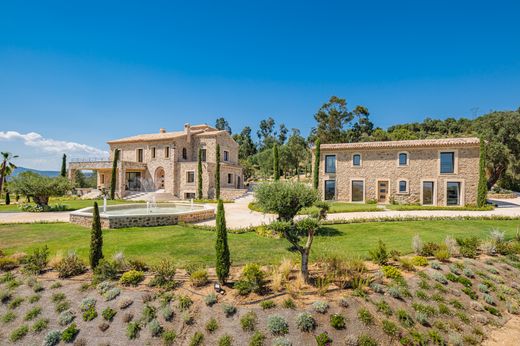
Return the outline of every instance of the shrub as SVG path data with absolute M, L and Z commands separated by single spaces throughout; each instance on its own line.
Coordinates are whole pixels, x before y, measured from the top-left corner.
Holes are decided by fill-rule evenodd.
M 293 299 L 289 298 L 287 298 L 282 302 L 282 306 L 287 309 L 295 309 L 296 307 L 296 305 Z
M 145 322 L 145 323 L 149 323 L 151 321 L 156 318 L 156 308 L 150 305 L 147 304 L 143 307 L 141 320 Z
M 11 322 L 16 319 L 16 314 L 14 312 L 10 311 L 9 311 L 5 313 L 0 319 L 4 324 Z
M 270 300 L 265 300 L 260 303 L 260 307 L 265 310 L 268 309 L 270 309 L 276 307 L 276 305 L 274 301 Z
M 151 286 L 156 286 L 166 288 L 173 288 L 175 284 L 174 278 L 176 273 L 176 267 L 172 261 L 168 259 L 164 259 L 157 265 L 152 267 L 152 269 L 154 276 L 150 283 Z
M 35 333 L 39 333 L 48 328 L 49 320 L 45 318 L 41 318 L 35 322 L 32 327 L 32 331 Z
M 405 258 L 401 258 L 400 257 L 399 262 L 404 270 L 411 271 L 415 271 L 415 267 L 411 259 Z
M 424 300 L 426 301 L 430 299 L 430 298 L 425 292 L 421 290 L 417 290 L 416 293 L 416 295 L 419 299 Z
M 160 324 L 156 319 L 152 319 L 154 320 L 150 321 L 148 326 L 152 337 L 157 337 L 161 336 L 163 332 L 163 328 Z
M 330 324 L 333 328 L 337 329 L 341 329 L 345 328 L 345 324 L 346 325 L 344 316 L 340 314 L 332 314 L 330 317 Z
M 132 270 L 125 272 L 121 277 L 119 281 L 123 286 L 136 286 L 141 282 L 144 280 L 144 273 L 140 271 Z
M 412 248 L 415 254 L 421 254 L 423 249 L 423 243 L 419 235 L 417 233 L 412 239 Z
M 207 306 L 212 306 L 217 303 L 217 297 L 215 293 L 209 293 L 209 294 L 205 296 L 204 301 Z
M 218 341 L 218 346 L 231 346 L 233 341 L 233 338 L 229 335 L 223 335 L 225 336 L 221 336 Z
M 177 337 L 177 335 L 175 331 L 171 330 L 167 330 L 162 333 L 163 344 L 165 346 L 171 346 L 174 344 Z
M 199 346 L 203 344 L 204 336 L 201 332 L 197 331 L 191 338 L 189 344 L 189 346 Z
M 34 319 L 35 318 L 40 315 L 42 310 L 41 307 L 33 307 L 32 309 L 27 312 L 24 318 L 25 321 L 29 321 Z
M 483 296 L 484 301 L 488 304 L 490 305 L 494 305 L 496 304 L 494 298 L 489 294 L 485 293 Z
M 197 287 L 201 287 L 206 285 L 208 282 L 208 273 L 206 269 L 200 269 L 190 274 L 190 280 L 193 286 Z
M 400 330 L 398 326 L 393 322 L 389 320 L 383 320 L 382 323 L 382 328 L 384 332 L 384 333 L 393 338 L 398 336 L 400 334 Z
M 392 286 L 388 288 L 387 293 L 392 297 L 396 299 L 401 299 L 403 298 L 400 287 Z
M 66 299 L 66 295 L 62 292 L 58 292 L 53 294 L 52 293 L 51 300 L 53 303 L 57 303 L 65 300 Z
M 130 322 L 129 324 L 128 322 L 126 334 L 129 339 L 134 339 L 138 338 L 141 327 L 140 327 L 139 323 L 135 322 Z
M 117 263 L 113 262 L 103 259 L 101 259 L 97 265 L 94 270 L 94 277 L 93 282 L 100 282 L 108 280 L 113 280 L 117 277 L 119 269 L 120 269 Z
M 9 337 L 9 340 L 14 343 L 24 338 L 28 333 L 29 329 L 27 325 L 23 325 L 17 328 L 12 331 Z
M 69 253 L 66 257 L 62 258 L 55 266 L 54 269 L 58 271 L 59 278 L 67 278 L 83 274 L 87 270 L 86 266 L 82 260 L 74 253 Z
M 380 268 L 386 278 L 398 278 L 402 277 L 402 275 L 399 269 L 395 267 L 391 266 L 384 266 Z
M 59 325 L 64 326 L 65 326 L 71 323 L 75 318 L 76 317 L 74 313 L 70 310 L 66 310 L 66 311 L 61 312 L 59 316 L 58 317 L 58 321 Z
M 464 287 L 462 290 L 462 292 L 469 296 L 471 299 L 476 300 L 478 299 L 478 295 L 471 289 L 467 287 Z
M 206 324 L 205 329 L 209 332 L 211 333 L 217 330 L 219 326 L 217 321 L 215 318 L 211 318 Z
M 425 312 L 419 311 L 417 311 L 415 316 L 417 321 L 418 322 L 422 325 L 425 326 L 429 326 L 429 323 L 428 316 Z
M 25 265 L 23 271 L 30 274 L 41 274 L 47 265 L 48 262 L 49 252 L 47 245 L 43 246 L 45 247 L 35 249 L 32 254 L 28 255 L 25 259 Z
M 378 312 L 382 312 L 387 317 L 392 315 L 393 313 L 393 311 L 390 306 L 386 301 L 382 300 L 376 303 L 377 310 Z
M 62 332 L 61 337 L 62 340 L 67 343 L 72 342 L 79 332 L 79 330 L 76 325 L 76 323 L 73 323 L 70 325 Z
M 440 250 L 435 251 L 434 255 L 437 260 L 443 262 L 447 262 L 450 258 L 450 254 L 448 250 L 443 248 L 439 249 Z
M 96 306 L 96 300 L 93 298 L 84 298 L 80 303 L 79 307 L 81 311 L 87 311 L 87 310 Z
M 438 306 L 439 314 L 446 315 L 451 315 L 451 310 L 445 304 L 441 303 L 439 303 Z
M 272 346 L 292 346 L 292 343 L 287 338 L 283 337 L 278 337 L 273 340 Z
M 440 273 L 433 273 L 432 276 L 433 279 L 438 282 L 444 285 L 448 284 L 448 281 L 444 275 Z
M 259 265 L 254 263 L 250 263 L 245 265 L 240 276 L 240 280 L 236 282 L 234 287 L 238 290 L 238 293 L 242 295 L 246 295 L 252 292 L 258 293 L 262 293 L 265 289 L 265 273 L 261 269 Z
M 230 304 L 223 304 L 222 308 L 224 313 L 225 313 L 226 317 L 230 317 L 234 315 L 236 312 L 236 308 L 234 305 Z
M 399 309 L 398 311 L 397 309 L 397 317 L 399 321 L 403 326 L 408 328 L 413 326 L 415 323 L 411 316 L 404 310 L 403 309 Z
M 389 257 L 389 255 L 386 249 L 386 245 L 383 241 L 379 240 L 378 245 L 378 247 L 374 250 L 370 250 L 369 253 L 370 259 L 375 263 L 380 265 L 384 265 L 388 263 Z
M 478 252 L 478 247 L 480 244 L 480 240 L 476 237 L 471 237 L 469 238 L 456 238 L 457 244 L 458 244 L 460 248 L 460 252 L 462 256 L 470 258 L 474 258 L 477 256 Z
M 94 307 L 90 307 L 90 308 L 83 312 L 83 320 L 86 321 L 90 321 L 96 318 L 97 317 L 97 313 Z
M 296 323 L 297 327 L 300 331 L 307 332 L 313 331 L 316 327 L 317 324 L 315 320 L 311 314 L 306 312 L 303 312 L 298 315 L 296 319 Z
M 483 307 L 485 308 L 484 309 L 494 316 L 498 316 L 498 317 L 502 316 L 502 315 L 499 310 L 492 306 L 487 305 Z
M 385 290 L 383 285 L 374 282 L 370 284 L 370 288 L 376 293 L 384 294 Z
M 110 324 L 106 322 L 102 322 L 102 323 L 98 325 L 98 329 L 99 329 L 103 332 L 104 332 L 109 329 L 110 325 Z
M 445 277 L 447 277 L 445 278 L 452 282 L 458 282 L 459 277 L 456 275 L 450 272 L 451 273 L 447 273 Z
M 254 333 L 250 340 L 249 345 L 250 346 L 263 346 L 265 341 L 266 337 L 265 335 L 258 331 Z
M 431 267 L 436 270 L 440 270 L 442 269 L 441 267 L 441 263 L 437 261 L 432 261 L 430 264 Z
M 161 309 L 161 313 L 163 317 L 166 321 L 170 321 L 173 319 L 174 313 L 172 309 L 169 304 L 167 305 L 166 305 Z
M 119 308 L 121 309 L 125 309 L 129 307 L 129 306 L 133 304 L 133 300 L 132 299 L 124 298 L 126 299 L 122 299 L 119 303 Z
M 133 320 L 134 315 L 131 313 L 125 313 L 123 316 L 123 321 L 124 323 L 128 323 Z
M 102 312 L 102 316 L 105 320 L 110 321 L 112 321 L 114 317 L 117 313 L 116 311 L 109 307 L 106 307 Z
M 112 282 L 108 281 L 102 281 L 104 282 L 100 282 L 96 287 L 97 290 L 99 294 L 103 294 L 109 290 L 113 288 L 114 288 L 114 284 Z
M 17 308 L 23 303 L 24 299 L 25 298 L 17 297 L 10 301 L 10 302 L 8 306 L 9 309 L 15 309 Z
M 103 294 L 105 301 L 110 301 L 114 299 L 118 296 L 120 295 L 121 291 L 119 288 L 115 287 L 107 291 Z
M 373 338 L 365 334 L 363 334 L 359 336 L 357 340 L 357 345 L 360 346 L 378 346 L 378 342 Z
M 188 296 L 184 295 L 179 295 L 178 300 L 178 306 L 181 311 L 184 311 L 189 309 L 193 303 L 192 299 Z
M 326 313 L 329 307 L 329 305 L 327 302 L 323 301 L 315 301 L 312 305 L 312 306 L 315 312 L 322 313 L 322 314 Z
M 476 301 L 471 301 L 470 304 L 470 306 L 473 310 L 478 311 L 484 311 L 484 307 L 478 302 Z
M 315 337 L 316 341 L 318 346 L 324 346 L 331 345 L 333 340 L 332 340 L 326 332 L 323 332 L 316 336 Z
M 362 309 L 359 309 L 357 314 L 359 319 L 363 324 L 368 325 L 372 324 L 374 319 L 371 313 L 365 308 L 360 308 Z
M 469 324 L 470 320 L 468 316 L 464 313 L 460 311 L 458 313 L 457 311 L 455 315 L 460 319 L 460 320 L 466 324 Z
M 420 255 L 425 256 L 434 256 L 435 252 L 436 252 L 442 247 L 438 244 L 433 242 L 429 242 L 425 243 L 421 252 L 420 251 Z
M 184 324 L 188 325 L 192 325 L 194 322 L 193 314 L 192 316 L 188 311 L 184 311 L 182 315 L 182 319 L 184 323 Z
M 52 346 L 57 345 L 60 341 L 61 337 L 61 333 L 57 330 L 52 330 L 54 331 L 50 331 L 45 337 L 43 341 L 43 345 L 46 346 Z
M 129 259 L 128 262 L 129 267 L 134 270 L 138 271 L 142 271 L 144 272 L 148 271 L 148 265 L 144 262 L 138 259 Z
M 30 304 L 31 303 L 32 304 L 37 302 L 41 299 L 41 295 L 37 294 L 30 296 L 28 300 Z
M 413 256 L 411 260 L 413 265 L 418 266 L 427 266 L 428 264 L 428 259 L 423 256 Z
M 248 331 L 250 332 L 255 330 L 257 322 L 257 316 L 255 312 L 251 311 L 249 311 L 240 319 L 240 323 L 243 330 L 244 331 Z
M 14 259 L 9 257 L 0 257 L 0 271 L 9 271 L 16 268 L 18 266 L 18 262 Z
M 282 316 L 278 315 L 272 315 L 268 317 L 267 322 L 267 327 L 270 332 L 274 335 L 284 335 L 288 333 L 288 329 L 289 327 L 287 321 Z

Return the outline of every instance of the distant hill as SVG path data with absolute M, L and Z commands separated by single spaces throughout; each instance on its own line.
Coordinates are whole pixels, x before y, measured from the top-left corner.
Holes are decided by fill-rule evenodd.
M 61 173 L 58 171 L 44 171 L 33 169 L 22 167 L 17 167 L 14 171 L 13 175 L 11 176 L 15 176 L 23 172 L 29 171 L 32 172 L 45 176 L 54 177 L 59 175 Z

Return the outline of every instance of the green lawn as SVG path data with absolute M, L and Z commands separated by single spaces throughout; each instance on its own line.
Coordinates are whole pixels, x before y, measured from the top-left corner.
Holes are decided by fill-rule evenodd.
M 57 204 L 66 205 L 68 211 L 76 210 L 92 206 L 94 201 L 92 200 L 88 200 L 65 198 L 51 198 L 48 205 L 55 205 Z M 3 204 L 0 204 L 0 212 L 17 212 L 21 211 L 18 205 L 14 204 L 7 205 Z M 107 200 L 107 205 L 118 204 L 132 203 L 131 201 L 121 200 Z M 101 205 L 103 204 L 103 200 L 97 200 L 98 204 Z M 25 202 L 25 198 L 19 200 Z M 34 205 L 32 202 L 29 204 Z
M 396 249 L 404 253 L 411 253 L 411 239 L 416 234 L 420 234 L 424 241 L 442 242 L 447 235 L 458 237 L 476 236 L 486 238 L 493 227 L 506 232 L 508 238 L 513 237 L 520 226 L 520 220 L 444 220 L 433 221 L 379 222 L 326 226 L 322 235 L 316 237 L 313 246 L 312 260 L 323 255 L 335 255 L 346 257 L 354 255 L 367 256 L 368 250 L 375 247 L 379 239 L 383 240 L 389 249 Z M 215 234 L 210 231 L 194 229 L 184 226 L 169 226 L 150 228 L 133 228 L 104 231 L 104 252 L 107 257 L 122 250 L 128 258 L 139 258 L 149 263 L 158 262 L 161 258 L 172 257 L 180 266 L 192 262 L 202 262 L 210 266 L 214 266 L 214 248 Z M 88 229 L 75 225 L 63 223 L 54 224 L 34 224 L 0 225 L 0 248 L 8 253 L 23 251 L 28 253 L 33 248 L 47 244 L 54 255 L 59 250 L 64 254 L 74 249 L 82 258 L 87 259 L 90 234 Z M 263 238 L 253 233 L 229 234 L 229 243 L 233 264 L 240 264 L 254 261 L 264 264 L 273 263 L 286 256 L 298 258 L 297 254 L 288 252 L 289 244 L 286 240 Z
M 378 211 L 382 211 L 383 209 L 378 207 L 377 204 L 350 203 L 342 202 L 329 202 L 330 208 L 328 213 L 338 213 L 355 212 Z M 299 213 L 301 215 L 305 215 L 317 212 L 320 210 L 316 207 L 303 208 Z M 257 205 L 253 202 L 249 204 L 249 209 L 254 211 L 263 212 Z

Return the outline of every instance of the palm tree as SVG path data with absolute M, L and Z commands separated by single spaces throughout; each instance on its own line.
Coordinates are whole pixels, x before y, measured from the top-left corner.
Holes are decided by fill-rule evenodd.
M 6 177 L 12 173 L 16 167 L 11 161 L 19 156 L 15 155 L 11 155 L 13 154 L 9 152 L 2 152 L 0 153 L 2 160 L 2 162 L 0 170 L 0 195 L 2 194 L 4 181 L 6 180 Z

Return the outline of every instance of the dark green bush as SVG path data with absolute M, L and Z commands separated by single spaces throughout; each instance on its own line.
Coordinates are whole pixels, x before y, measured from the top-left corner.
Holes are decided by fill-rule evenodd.
M 260 294 L 265 290 L 265 273 L 261 269 L 259 265 L 255 263 L 251 263 L 245 265 L 240 276 L 240 278 L 235 284 L 234 288 L 237 289 L 239 294 L 243 295 L 247 295 L 252 292 Z
M 63 331 L 61 335 L 61 340 L 67 343 L 69 343 L 73 341 L 79 332 L 79 330 L 77 327 L 76 323 L 73 323 L 70 325 L 64 330 Z

